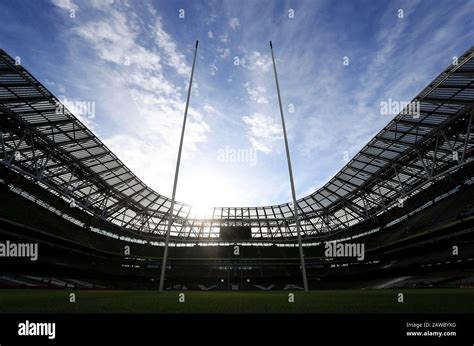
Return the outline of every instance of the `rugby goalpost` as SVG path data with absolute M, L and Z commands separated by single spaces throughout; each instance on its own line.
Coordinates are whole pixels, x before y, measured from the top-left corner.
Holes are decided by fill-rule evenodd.
M 304 291 L 309 292 L 308 288 L 305 263 L 300 228 L 298 207 L 296 199 L 296 195 L 289 147 L 284 116 L 277 72 L 272 42 L 270 41 L 270 46 L 275 80 L 278 98 L 282 128 L 284 137 L 285 147 L 289 177 L 291 189 L 293 211 L 299 250 L 300 265 L 303 279 Z M 198 41 L 196 41 L 192 67 L 191 72 L 187 96 L 183 121 L 176 165 L 172 193 L 171 201 L 168 218 L 168 222 L 165 240 L 165 244 L 161 269 L 159 288 L 159 292 L 164 291 L 164 285 L 171 229 L 174 220 L 173 211 L 175 202 L 183 144 L 190 98 L 195 67 L 198 44 Z

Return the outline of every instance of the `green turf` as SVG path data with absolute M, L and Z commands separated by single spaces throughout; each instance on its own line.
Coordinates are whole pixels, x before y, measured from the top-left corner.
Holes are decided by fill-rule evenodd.
M 177 291 L 160 293 L 156 291 L 141 291 L 37 290 L 28 289 L 12 290 L 0 290 L 0 313 L 472 313 L 474 309 L 474 289 L 435 289 L 381 290 L 335 290 L 313 291 L 309 293 L 294 291 L 295 303 L 288 303 L 289 292 L 207 292 L 185 291 L 185 303 L 180 303 Z M 76 293 L 76 303 L 69 303 L 69 295 L 72 292 Z M 400 292 L 404 293 L 404 303 L 397 303 L 397 295 Z

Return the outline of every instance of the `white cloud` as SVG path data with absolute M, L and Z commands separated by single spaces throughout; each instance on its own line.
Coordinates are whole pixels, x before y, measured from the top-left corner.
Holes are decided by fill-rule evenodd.
M 270 101 L 265 97 L 266 91 L 265 87 L 259 86 L 253 87 L 248 82 L 244 85 L 245 87 L 248 95 L 251 100 L 260 104 L 266 104 Z
M 203 110 L 208 114 L 219 114 L 219 113 L 215 108 L 208 104 L 206 104 L 203 106 Z
M 240 28 L 240 23 L 238 19 L 234 17 L 229 19 L 228 24 L 233 30 L 236 30 L 239 26 Z
M 208 37 L 212 39 L 213 39 L 214 35 L 213 37 L 213 32 L 212 31 L 208 31 Z
M 89 4 L 96 8 L 101 9 L 105 9 L 109 6 L 113 4 L 115 0 L 89 0 Z
M 204 20 L 205 24 L 208 25 L 209 25 L 215 22 L 217 17 L 215 14 L 210 14 L 209 16 L 208 14 Z
M 279 141 L 282 137 L 282 129 L 280 125 L 276 123 L 274 119 L 269 116 L 258 113 L 254 113 L 253 115 L 241 117 L 243 121 L 247 126 L 247 135 L 249 140 L 255 149 L 267 154 L 271 153 L 274 149 L 275 142 Z
M 240 60 L 243 61 L 242 65 L 250 70 L 258 70 L 264 72 L 268 71 L 269 69 L 272 65 L 272 61 L 270 55 L 266 54 L 262 54 L 258 51 L 254 51 L 247 54 L 246 54 L 244 59 Z
M 210 69 L 210 74 L 214 76 L 218 70 L 217 66 L 216 65 L 214 61 L 213 63 L 209 65 Z
M 231 53 L 229 48 L 218 47 L 217 50 L 218 54 L 219 52 L 219 57 L 223 59 L 227 58 L 230 54 Z
M 53 5 L 63 9 L 69 10 L 74 9 L 72 10 L 77 10 L 79 9 L 78 5 L 73 2 L 73 0 L 52 0 Z
M 187 64 L 184 55 L 178 51 L 176 44 L 169 35 L 164 29 L 160 18 L 158 18 L 156 24 L 155 28 L 156 42 L 161 49 L 163 50 L 167 58 L 167 64 L 172 67 L 180 74 L 185 76 L 189 76 L 190 72 L 190 68 Z
M 228 33 L 225 33 L 219 36 L 219 38 L 220 42 L 226 44 L 224 43 L 228 43 L 229 42 Z
M 94 86 L 94 93 L 101 111 L 95 119 L 82 119 L 93 129 L 105 128 L 110 124 L 115 125 L 112 134 L 104 134 L 100 137 L 125 164 L 151 187 L 169 196 L 183 116 L 185 88 L 181 85 L 187 85 L 190 70 L 185 58 L 172 38 L 165 30 L 160 17 L 150 24 L 154 31 L 144 32 L 144 23 L 131 9 L 118 5 L 112 7 L 106 12 L 88 7 L 98 15 L 89 16 L 90 20 L 82 22 L 72 30 L 73 36 L 67 41 L 73 48 L 79 43 L 92 48 L 95 55 L 89 63 L 93 68 L 81 76 L 83 84 Z M 183 158 L 191 157 L 199 153 L 199 145 L 207 140 L 210 129 L 203 116 L 201 109 L 190 106 L 185 141 L 183 149 Z M 141 40 L 145 34 L 154 39 L 154 44 L 145 46 Z M 163 69 L 164 65 L 171 66 L 169 70 Z

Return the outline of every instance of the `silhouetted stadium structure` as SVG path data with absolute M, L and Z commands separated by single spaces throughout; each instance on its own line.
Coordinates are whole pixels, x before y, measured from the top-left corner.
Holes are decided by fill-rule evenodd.
M 44 86 L 5 52 L 0 51 L 0 241 L 40 242 L 40 256 L 37 262 L 27 263 L 13 259 L 3 262 L 0 268 L 0 287 L 50 287 L 157 288 L 162 259 L 164 240 L 171 212 L 173 218 L 165 288 L 170 289 L 283 289 L 302 287 L 293 209 L 291 203 L 257 207 L 214 207 L 206 216 L 198 215 L 189 204 L 177 202 L 170 211 L 170 199 L 151 189 L 132 172 Z M 474 135 L 473 128 L 474 84 L 474 46 L 447 68 L 412 100 L 419 106 L 419 114 L 402 111 L 392 120 L 326 184 L 313 193 L 297 201 L 308 279 L 310 288 L 407 287 L 432 285 L 450 287 L 474 285 Z M 325 242 L 365 243 L 365 259 L 325 257 Z M 453 255 L 453 245 L 459 247 L 459 254 Z

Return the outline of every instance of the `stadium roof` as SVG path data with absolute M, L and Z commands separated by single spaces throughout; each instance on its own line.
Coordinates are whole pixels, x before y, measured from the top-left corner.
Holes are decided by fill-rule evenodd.
M 452 64 L 431 83 L 328 182 L 315 192 L 298 200 L 302 232 L 304 237 L 315 237 L 346 229 L 364 220 L 372 218 L 401 203 L 454 170 L 458 169 L 472 160 L 474 136 L 471 130 L 474 99 L 474 46 L 460 57 L 456 66 Z M 0 49 L 0 164 L 38 182 L 41 186 L 71 202 L 91 215 L 111 222 L 135 234 L 161 236 L 165 235 L 171 200 L 151 189 L 132 172 L 43 85 L 4 51 Z M 290 203 L 257 207 L 214 207 L 204 216 L 196 215 L 191 205 L 177 201 L 173 210 L 174 220 L 171 237 L 185 240 L 216 240 L 221 225 L 251 225 L 254 239 L 294 239 L 294 215 Z

